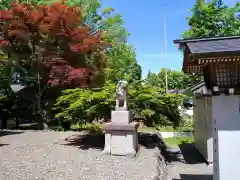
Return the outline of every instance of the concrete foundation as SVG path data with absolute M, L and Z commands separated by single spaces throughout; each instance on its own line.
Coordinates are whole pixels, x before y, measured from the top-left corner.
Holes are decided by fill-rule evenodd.
M 105 146 L 103 152 L 106 154 L 115 155 L 126 156 L 135 157 L 138 150 L 138 133 L 137 128 L 138 130 L 139 123 L 135 122 L 131 122 L 131 115 L 130 111 L 122 110 L 115 110 L 117 111 L 112 111 L 112 118 L 111 123 L 106 123 L 104 127 L 105 133 Z

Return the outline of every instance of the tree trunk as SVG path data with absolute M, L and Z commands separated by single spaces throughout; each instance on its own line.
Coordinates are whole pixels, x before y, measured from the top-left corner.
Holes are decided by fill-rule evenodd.
M 54 105 L 56 100 L 54 99 L 49 98 L 48 101 L 46 109 L 46 116 L 47 122 L 50 122 L 53 118 L 53 116 L 52 109 Z
M 1 129 L 7 129 L 7 126 L 8 118 L 7 114 L 3 113 L 2 114 L 1 118 L 2 122 L 1 125 Z
M 45 119 L 43 116 L 38 116 L 38 129 L 45 130 L 47 130 L 49 128 Z
M 49 128 L 46 122 L 43 121 L 42 124 L 42 129 L 45 130 L 49 129 Z
M 37 111 L 40 118 L 40 121 L 39 121 L 42 127 L 40 128 L 44 130 L 48 129 L 47 121 L 46 116 L 43 110 L 42 104 L 41 103 L 43 94 L 46 88 L 46 86 L 45 86 L 42 88 L 41 88 L 40 73 L 38 70 L 37 77 L 38 92 L 37 95 Z M 38 63 L 42 62 L 43 58 L 42 53 L 40 48 L 38 54 Z
M 16 118 L 16 127 L 14 128 L 19 129 L 19 126 L 20 122 L 19 118 Z
M 39 123 L 40 129 L 47 130 L 48 128 L 47 122 L 46 113 L 44 113 L 41 103 L 42 95 L 44 91 L 45 90 L 40 91 L 39 89 L 39 93 L 37 99 L 37 112 L 39 116 L 40 120 L 39 118 Z M 40 87 L 39 88 L 40 90 Z
M 46 117 L 44 115 L 43 111 L 41 112 L 39 112 L 40 118 L 40 122 L 39 120 L 40 124 L 40 128 L 44 130 L 47 130 L 48 128 Z
M 40 103 L 38 103 L 38 109 L 39 121 L 39 125 L 40 127 L 38 128 L 45 130 L 49 129 L 48 128 L 47 121 L 47 119 L 44 112 L 43 111 Z

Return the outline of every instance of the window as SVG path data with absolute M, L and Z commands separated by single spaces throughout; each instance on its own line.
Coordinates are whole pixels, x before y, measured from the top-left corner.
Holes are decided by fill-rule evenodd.
M 217 68 L 216 69 L 216 75 L 217 85 L 221 87 L 222 86 L 227 86 L 228 82 L 228 78 L 227 65 L 225 64 L 219 64 Z
M 229 88 L 233 88 L 238 84 L 239 78 L 239 69 L 238 71 L 239 66 L 239 62 L 235 63 L 224 62 L 216 65 L 216 85 L 220 87 Z

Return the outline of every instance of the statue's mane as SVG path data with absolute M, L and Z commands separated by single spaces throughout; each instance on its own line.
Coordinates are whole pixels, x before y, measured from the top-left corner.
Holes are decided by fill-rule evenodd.
M 120 80 L 119 82 L 118 80 L 118 83 L 116 87 L 116 93 L 115 91 L 116 99 L 116 107 L 120 107 L 119 105 L 123 103 L 123 107 L 126 108 L 127 108 L 127 90 L 128 82 L 124 80 Z
M 126 84 L 127 86 L 126 82 L 123 81 L 119 81 L 116 88 L 116 94 L 122 96 L 125 91 L 126 91 L 126 87 L 124 85 Z

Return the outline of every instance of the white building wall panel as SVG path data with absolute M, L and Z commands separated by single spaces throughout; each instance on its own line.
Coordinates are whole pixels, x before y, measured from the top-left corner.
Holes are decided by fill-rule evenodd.
M 214 163 L 213 161 L 214 169 L 214 180 L 235 180 L 239 179 L 240 175 L 239 165 L 240 159 L 240 147 L 239 149 L 240 141 L 240 96 L 234 95 L 222 95 L 218 96 L 213 96 L 213 120 L 214 144 L 213 142 L 214 150 Z

